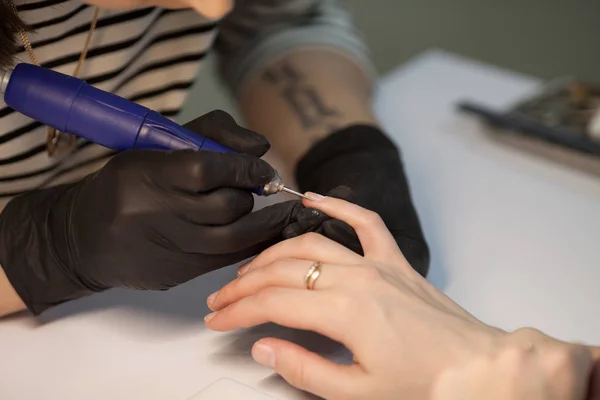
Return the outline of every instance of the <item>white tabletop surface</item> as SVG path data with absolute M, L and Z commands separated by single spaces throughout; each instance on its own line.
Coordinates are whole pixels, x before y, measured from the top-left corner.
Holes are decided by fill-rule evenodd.
M 539 81 L 439 52 L 426 53 L 382 80 L 376 108 L 389 133 L 401 144 L 415 199 L 432 252 L 431 281 L 479 318 L 507 329 L 531 325 L 563 339 L 600 343 L 600 180 L 551 162 L 505 147 L 483 134 L 485 128 L 473 118 L 458 114 L 453 107 L 456 101 L 467 98 L 502 108 L 535 88 Z M 278 399 L 303 399 L 307 396 L 293 390 L 267 370 L 252 363 L 249 353 L 253 341 L 267 334 L 291 338 L 334 357 L 345 355 L 336 346 L 315 336 L 269 327 L 230 334 L 211 333 L 203 327 L 206 296 L 233 277 L 234 269 L 228 268 L 165 293 L 146 293 L 116 290 L 58 307 L 40 318 L 16 317 L 0 322 L 0 399 L 104 399 L 185 400 L 222 378 L 230 378 Z

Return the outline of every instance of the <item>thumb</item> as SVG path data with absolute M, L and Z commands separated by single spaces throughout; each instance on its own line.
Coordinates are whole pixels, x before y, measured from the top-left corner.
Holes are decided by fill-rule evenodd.
M 363 369 L 356 364 L 348 366 L 336 364 L 296 344 L 284 340 L 272 338 L 265 338 L 255 343 L 252 350 L 252 355 L 255 361 L 272 369 L 286 380 L 291 385 L 301 390 L 306 391 L 326 399 L 345 398 L 364 398 L 356 395 L 361 392 L 360 388 L 364 375 Z
M 258 157 L 262 157 L 270 148 L 270 144 L 265 136 L 239 126 L 231 115 L 224 111 L 220 110 L 215 110 L 196 119 L 184 125 L 185 128 L 216 142 L 237 152 L 249 154 Z

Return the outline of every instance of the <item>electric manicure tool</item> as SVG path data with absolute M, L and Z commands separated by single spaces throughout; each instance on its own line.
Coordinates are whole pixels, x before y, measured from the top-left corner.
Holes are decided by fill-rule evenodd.
M 233 152 L 230 149 L 186 129 L 154 111 L 108 92 L 100 90 L 79 79 L 30 64 L 20 63 L 15 68 L 0 73 L 0 94 L 3 94 L 5 103 L 14 110 L 65 133 L 79 136 L 92 142 L 117 151 L 122 151 L 136 148 L 166 150 L 190 149 L 221 152 Z M 284 191 L 304 198 L 308 197 L 284 186 L 282 180 L 276 172 L 274 179 L 263 187 L 252 190 L 258 195 L 267 196 Z

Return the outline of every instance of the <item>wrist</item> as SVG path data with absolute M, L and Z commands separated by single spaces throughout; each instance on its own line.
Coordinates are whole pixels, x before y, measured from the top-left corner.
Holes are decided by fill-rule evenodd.
M 0 265 L 0 318 L 26 309 L 25 305 L 10 283 L 4 272 L 4 270 Z
M 0 261 L 11 287 L 33 315 L 38 315 L 50 307 L 88 294 L 89 290 L 81 285 L 80 281 L 64 263 L 66 259 L 63 255 L 70 245 L 68 241 L 68 230 L 70 223 L 65 212 L 71 201 L 70 197 L 72 185 L 65 185 L 31 192 L 15 198 L 8 203 L 0 216 Z
M 587 399 L 586 395 L 590 389 L 590 378 L 593 367 L 592 352 L 585 346 L 578 345 L 557 341 L 534 329 L 525 328 L 501 335 L 490 352 L 479 354 L 468 362 L 458 368 L 454 368 L 444 373 L 435 388 L 434 400 L 451 400 L 483 398 L 492 400 L 551 399 L 563 399 L 576 400 Z
M 402 168 L 398 149 L 376 124 L 357 124 L 348 126 L 333 133 L 317 143 L 300 159 L 296 167 L 296 180 L 301 191 L 312 191 L 318 193 L 325 193 L 341 185 L 353 187 L 380 178 L 378 172 L 390 173 L 389 168 L 394 166 L 399 172 Z M 363 170 L 366 166 L 375 170 Z
M 498 363 L 503 351 L 503 344 L 508 333 L 485 325 L 484 329 L 469 332 L 468 344 L 456 350 L 468 350 L 459 354 L 452 360 L 446 360 L 446 365 L 442 365 L 438 374 L 432 383 L 430 400 L 458 400 L 486 398 L 490 400 L 495 399 L 510 400 L 499 397 L 493 397 L 489 388 L 494 387 L 490 383 L 496 375 L 500 373 Z M 503 379 L 498 376 L 499 381 Z

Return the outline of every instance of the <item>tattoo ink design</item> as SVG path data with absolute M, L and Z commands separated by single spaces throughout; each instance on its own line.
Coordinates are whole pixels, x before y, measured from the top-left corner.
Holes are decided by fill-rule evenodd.
M 281 87 L 283 97 L 298 118 L 303 129 L 306 130 L 324 126 L 332 131 L 337 129 L 336 120 L 341 114 L 334 108 L 326 105 L 316 88 L 310 85 L 302 74 L 295 69 L 289 62 L 283 62 L 278 66 L 266 71 L 263 77 L 265 81 L 277 86 Z

